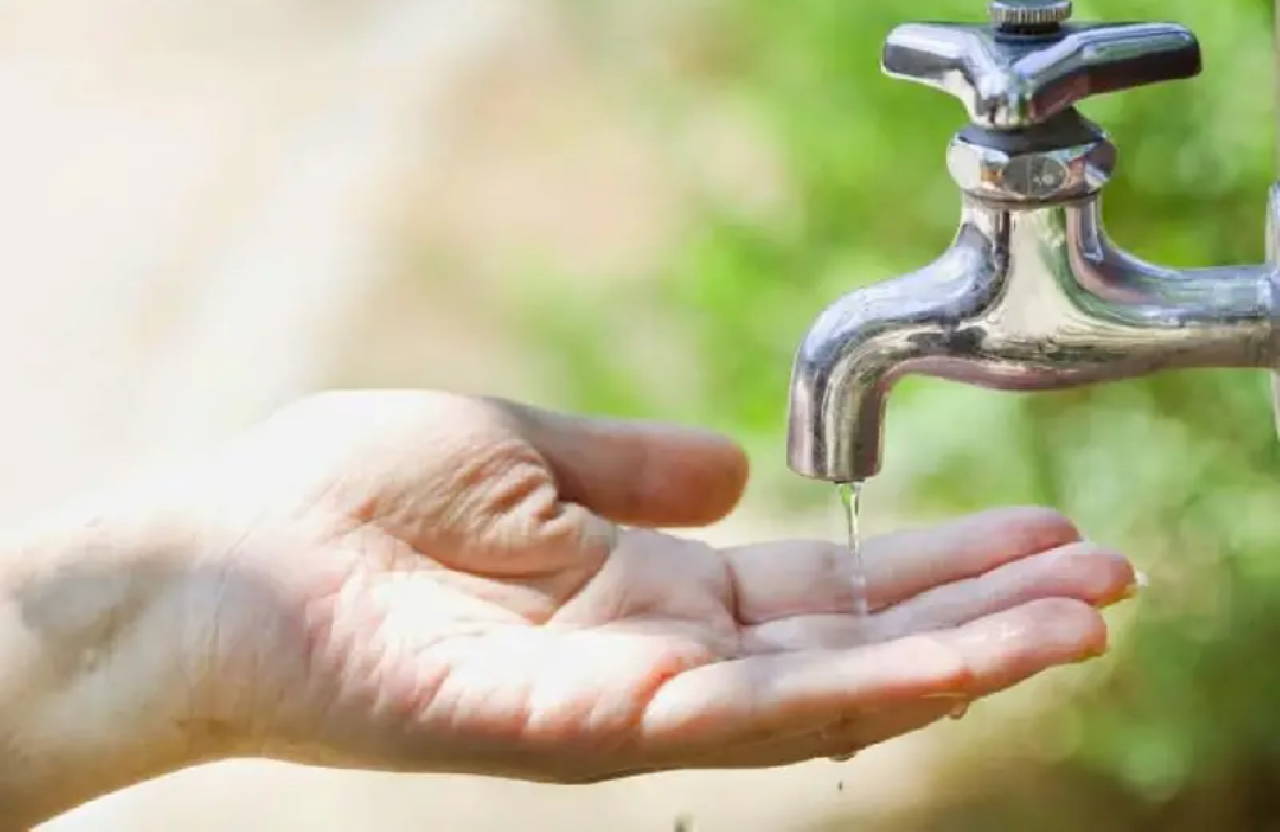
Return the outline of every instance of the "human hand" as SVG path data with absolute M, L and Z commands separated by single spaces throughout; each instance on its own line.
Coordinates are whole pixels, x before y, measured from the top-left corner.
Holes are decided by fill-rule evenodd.
M 1099 607 L 1126 596 L 1135 574 L 1120 555 L 1080 539 L 1068 521 L 1045 509 L 1007 509 L 866 542 L 871 615 L 856 616 L 848 553 L 835 543 L 795 541 L 720 549 L 652 530 L 713 523 L 736 505 L 748 473 L 742 451 L 717 436 L 667 427 L 580 419 L 501 402 L 421 392 L 326 393 L 292 406 L 214 455 L 131 502 L 147 543 L 130 547 L 134 577 L 127 656 L 102 665 L 140 703 L 103 732 L 128 732 L 138 749 L 170 749 L 168 757 L 121 768 L 142 772 L 228 756 L 267 756 L 313 764 L 425 772 L 463 772 L 562 782 L 585 782 L 674 768 L 770 766 L 847 753 L 938 720 L 962 703 L 994 693 L 1047 668 L 1099 655 L 1107 642 Z M 87 697 L 102 687 L 80 686 L 78 707 L 101 712 Z M 101 622 L 73 630 L 77 639 L 102 636 Z
M 850 751 L 939 718 L 964 701 L 988 694 L 1050 666 L 1097 654 L 1105 647 L 1104 623 L 1090 606 L 1122 598 L 1134 579 L 1123 558 L 1079 539 L 1067 521 L 1041 509 L 993 512 L 936 529 L 869 541 L 867 550 L 873 616 L 854 616 L 850 564 L 843 547 L 819 541 L 765 544 L 723 550 L 634 526 L 694 526 L 717 520 L 735 505 L 748 473 L 741 451 L 721 438 L 669 428 L 588 421 L 508 404 L 429 392 L 327 394 L 283 412 L 224 456 L 182 505 L 212 507 L 231 522 L 203 544 L 224 584 L 203 628 L 219 635 L 202 658 L 201 697 L 248 749 L 315 762 L 426 771 L 451 770 L 570 782 L 690 766 L 774 765 Z

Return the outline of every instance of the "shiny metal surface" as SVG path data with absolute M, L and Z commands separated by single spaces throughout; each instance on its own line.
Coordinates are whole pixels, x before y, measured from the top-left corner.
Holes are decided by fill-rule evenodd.
M 953 179 L 963 193 L 976 198 L 1022 204 L 1068 201 L 1098 193 L 1108 180 L 1116 162 L 1115 148 L 1111 143 L 1101 140 L 1033 153 L 1017 153 L 991 148 L 957 135 L 947 152 L 947 167 Z
M 920 23 L 900 25 L 890 33 L 883 52 L 882 66 L 887 75 L 938 89 L 960 100 L 974 124 L 1004 130 L 1024 128 L 1044 122 L 1089 97 L 1162 81 L 1191 77 L 1200 71 L 1199 49 L 1194 35 L 1182 26 L 1166 23 L 1139 23 L 1081 26 L 1068 30 L 1064 37 L 1041 48 L 1029 49 L 1024 40 L 1001 38 L 999 31 L 990 27 L 955 24 Z
M 880 471 L 885 403 L 894 383 L 906 374 L 922 374 L 1011 392 L 1059 389 L 1136 377 L 1172 368 L 1280 368 L 1280 295 L 1276 265 L 1280 250 L 1280 185 L 1270 191 L 1266 213 L 1268 264 L 1177 270 L 1143 262 L 1111 243 L 1101 225 L 1100 193 L 1114 165 L 1114 149 L 1102 131 L 1079 117 L 1070 104 L 1090 94 L 1184 76 L 1199 66 L 1199 48 L 1190 32 L 1171 24 L 1135 24 L 1078 28 L 1014 53 L 988 27 L 908 24 L 893 31 L 885 55 L 885 71 L 942 89 L 964 100 L 975 124 L 955 136 L 947 164 L 962 193 L 961 223 L 950 249 L 924 269 L 852 292 L 822 312 L 803 339 L 793 367 L 787 444 L 790 467 L 803 476 L 835 482 L 861 482 Z
M 952 247 L 925 269 L 851 293 L 821 314 L 800 346 L 792 378 L 788 448 L 790 466 L 803 476 L 836 482 L 864 481 L 879 471 L 885 402 L 893 383 L 908 372 L 1012 391 L 1057 389 L 1129 378 L 1171 368 L 1212 367 L 1273 367 L 1280 352 L 1276 283 L 1272 266 L 1243 266 L 1177 271 L 1145 263 L 1113 246 L 1102 229 L 1097 199 L 1025 210 L 1008 210 L 969 200 Z M 1273 247 L 1280 224 L 1280 188 L 1271 193 L 1269 234 Z

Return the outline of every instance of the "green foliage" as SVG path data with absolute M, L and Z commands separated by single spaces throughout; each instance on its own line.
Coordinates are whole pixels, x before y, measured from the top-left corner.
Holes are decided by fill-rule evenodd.
M 1018 396 L 917 379 L 901 384 L 891 400 L 885 482 L 915 512 L 960 512 L 1006 502 L 1045 502 L 1066 509 L 1090 534 L 1123 545 L 1158 576 L 1131 639 L 1099 688 L 1076 714 L 1082 740 L 1069 748 L 1072 763 L 1102 775 L 1139 805 L 1156 805 L 1202 783 L 1246 776 L 1248 767 L 1280 765 L 1280 461 L 1263 373 L 1198 371 L 1067 393 Z M 732 206 L 708 200 L 698 222 L 656 281 L 609 298 L 556 299 L 556 314 L 536 318 L 545 342 L 562 357 L 571 395 L 592 410 L 682 417 L 728 428 L 765 456 L 762 469 L 780 469 L 787 378 L 795 342 L 817 312 L 844 291 L 916 267 L 942 251 L 954 231 L 959 199 L 943 167 L 943 148 L 963 117 L 957 103 L 942 94 L 883 78 L 876 67 L 884 33 L 904 19 L 978 20 L 985 4 L 977 0 L 925 0 L 908 4 L 847 0 L 737 0 L 712 15 L 705 37 L 716 42 L 717 61 L 694 80 L 687 102 L 730 100 L 751 116 L 779 155 L 791 188 L 789 210 L 764 222 L 744 219 Z M 1263 206 L 1273 172 L 1272 16 L 1267 0 L 1077 0 L 1077 19 L 1174 19 L 1195 29 L 1205 48 L 1206 68 L 1202 78 L 1095 100 L 1082 109 L 1114 134 L 1121 165 L 1107 192 L 1107 227 L 1114 238 L 1146 259 L 1184 266 L 1261 261 Z M 675 401 L 600 347 L 646 310 L 660 312 L 690 342 L 688 360 L 700 373 Z M 779 500 L 795 496 L 779 477 Z

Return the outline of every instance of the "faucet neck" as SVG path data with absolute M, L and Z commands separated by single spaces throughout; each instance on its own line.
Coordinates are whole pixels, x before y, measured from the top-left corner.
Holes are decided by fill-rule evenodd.
M 1149 263 L 1113 244 L 1104 230 L 1100 197 L 1096 194 L 1072 202 L 1010 208 L 982 200 L 966 199 L 956 247 L 980 246 L 992 268 L 984 283 L 989 313 L 1000 320 L 1000 329 L 1007 335 L 1015 333 L 1029 342 L 1063 345 L 1082 327 L 1093 335 L 1109 331 L 1153 348 L 1189 340 L 1196 349 L 1183 349 L 1180 366 L 1263 367 L 1280 355 L 1280 296 L 1274 264 L 1175 269 Z M 1270 245 L 1276 247 L 1275 217 L 1280 215 L 1280 187 L 1272 193 L 1268 236 Z
M 1110 178 L 1115 166 L 1116 150 L 1105 132 L 1072 107 L 1048 121 L 1019 130 L 997 130 L 971 124 L 953 137 L 947 153 L 947 166 L 953 180 L 968 198 L 1005 207 L 1036 207 L 1071 202 L 1097 194 Z

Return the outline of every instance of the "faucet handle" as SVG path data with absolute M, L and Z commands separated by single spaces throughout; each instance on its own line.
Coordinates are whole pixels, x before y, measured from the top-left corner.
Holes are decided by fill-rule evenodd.
M 1066 22 L 1072 9 L 1069 0 L 990 0 L 990 24 L 919 23 L 899 25 L 889 35 L 883 51 L 882 70 L 891 77 L 914 81 L 951 94 L 964 104 L 972 121 L 981 127 L 1000 130 L 1023 129 L 1043 123 L 1089 97 L 1198 75 L 1201 68 L 1201 52 L 1195 35 L 1183 26 L 1169 23 L 1074 24 Z

